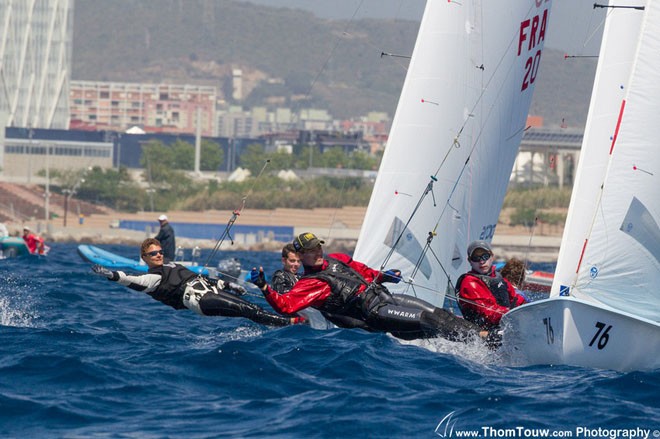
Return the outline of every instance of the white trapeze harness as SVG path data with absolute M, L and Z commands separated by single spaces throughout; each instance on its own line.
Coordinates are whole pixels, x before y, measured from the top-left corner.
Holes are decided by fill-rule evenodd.
M 199 304 L 199 302 L 204 295 L 208 293 L 219 294 L 218 286 L 212 285 L 204 278 L 198 277 L 188 282 L 185 288 L 183 298 L 183 303 L 187 308 L 196 312 L 201 315 L 204 315 Z

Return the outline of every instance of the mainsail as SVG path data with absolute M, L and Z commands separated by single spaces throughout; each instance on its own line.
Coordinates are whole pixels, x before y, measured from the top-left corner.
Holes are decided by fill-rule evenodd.
M 458 276 L 467 270 L 466 249 L 469 242 L 476 239 L 492 240 L 513 165 L 526 123 L 547 29 L 551 0 L 464 1 L 428 0 L 384 155 L 355 251 L 355 258 L 374 267 L 400 269 L 406 282 L 399 285 L 407 292 L 441 306 L 445 291 L 452 288 Z
M 655 321 L 660 321 L 660 198 L 658 193 L 660 172 L 660 125 L 657 118 L 660 113 L 660 83 L 657 77 L 660 61 L 660 5 L 657 1 L 617 0 L 611 2 L 607 16 L 587 124 L 552 291 L 552 295 L 569 295 L 584 300 L 597 302 L 628 313 Z

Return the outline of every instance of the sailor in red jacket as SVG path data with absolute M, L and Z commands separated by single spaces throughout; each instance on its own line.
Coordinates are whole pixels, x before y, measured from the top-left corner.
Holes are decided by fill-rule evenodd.
M 392 294 L 381 284 L 385 282 L 399 283 L 401 274 L 399 270 L 376 271 L 344 254 L 330 254 L 325 260 L 322 246 L 324 242 L 311 233 L 303 233 L 295 238 L 293 245 L 300 254 L 305 273 L 287 294 L 280 295 L 266 284 L 262 269 L 252 268 L 251 281 L 261 289 L 270 305 L 278 312 L 290 315 L 308 307 L 316 308 L 331 322 L 342 328 L 360 328 L 375 332 L 389 332 L 402 339 L 413 339 L 440 336 L 454 340 L 466 340 L 479 334 L 479 327 L 415 297 L 401 294 Z
M 25 226 L 23 229 L 23 238 L 27 246 L 30 253 L 43 255 L 45 252 L 45 246 L 43 238 L 31 232 L 29 227 Z
M 468 247 L 468 259 L 472 270 L 458 278 L 456 285 L 459 306 L 465 319 L 474 323 L 487 330 L 498 327 L 502 316 L 511 309 L 526 302 L 524 297 L 517 293 L 511 284 L 497 272 L 493 264 L 493 254 L 490 245 L 485 241 L 474 241 Z

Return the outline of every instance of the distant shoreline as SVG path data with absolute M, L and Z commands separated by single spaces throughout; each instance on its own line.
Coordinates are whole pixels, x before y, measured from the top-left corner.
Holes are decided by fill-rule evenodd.
M 71 243 L 98 245 L 117 244 L 138 246 L 145 238 L 155 236 L 159 227 L 155 219 L 160 213 L 142 212 L 134 214 L 91 215 L 79 223 L 76 218 L 71 218 L 67 226 L 63 227 L 61 218 L 52 221 L 47 225 L 42 221 L 25 222 L 48 242 Z M 294 234 L 310 231 L 326 238 L 328 251 L 353 253 L 366 207 L 353 207 L 344 209 L 337 209 L 331 219 L 333 227 L 328 227 L 328 216 L 324 209 L 277 209 L 272 211 L 256 210 L 248 211 L 239 218 L 239 223 L 264 226 L 289 225 L 294 224 Z M 497 259 L 505 259 L 516 257 L 533 262 L 553 262 L 557 259 L 561 238 L 561 229 L 544 230 L 552 233 L 532 236 L 524 229 L 499 225 L 492 242 Z M 167 213 L 173 223 L 180 222 L 225 223 L 228 217 L 228 212 L 173 212 Z M 264 239 L 259 242 L 247 244 L 224 242 L 219 250 L 227 251 L 279 251 L 286 242 Z M 139 219 L 153 222 L 152 232 L 115 228 L 110 226 L 121 219 Z M 216 244 L 216 240 L 177 237 L 177 245 L 185 249 L 197 247 L 204 248 L 213 248 Z M 7 223 L 7 227 L 11 235 L 21 236 L 23 224 Z

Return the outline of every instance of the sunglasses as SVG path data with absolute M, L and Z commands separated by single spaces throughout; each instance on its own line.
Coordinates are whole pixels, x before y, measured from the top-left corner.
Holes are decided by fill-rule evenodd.
M 162 250 L 157 250 L 149 252 L 146 252 L 145 255 L 146 256 L 154 257 L 159 254 L 162 255 L 163 255 L 163 250 L 161 249 Z
M 491 254 L 489 253 L 485 253 L 479 256 L 471 256 L 470 259 L 471 262 L 486 262 L 491 256 Z

